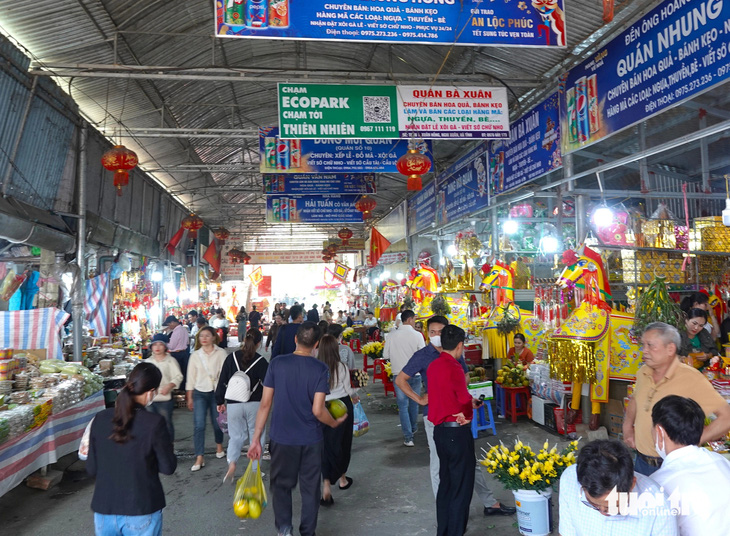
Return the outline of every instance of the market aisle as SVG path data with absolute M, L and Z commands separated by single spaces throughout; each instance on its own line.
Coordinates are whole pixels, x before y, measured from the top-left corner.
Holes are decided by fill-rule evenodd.
M 362 396 L 371 425 L 370 432 L 354 441 L 350 475 L 355 481 L 348 491 L 334 490 L 335 506 L 320 509 L 317 536 L 414 536 L 435 534 L 435 506 L 428 474 L 428 451 L 422 425 L 416 435 L 414 448 L 403 447 L 393 395 L 384 399 L 382 385 L 378 383 L 367 388 L 371 396 Z M 272 508 L 267 508 L 260 519 L 240 521 L 232 513 L 233 486 L 221 484 L 227 462 L 214 458 L 212 433 L 208 433 L 206 467 L 196 474 L 189 471 L 192 464 L 192 414 L 186 410 L 175 410 L 175 424 L 179 439 L 175 446 L 180 453 L 178 469 L 174 475 L 162 477 L 168 505 L 164 512 L 164 534 L 220 536 L 243 534 L 254 536 L 270 536 L 275 533 Z M 86 475 L 83 463 L 73 455 L 64 458 L 58 465 L 67 470 L 63 482 L 47 493 L 20 485 L 0 499 L 0 533 L 26 536 L 93 535 L 92 513 L 89 507 L 93 490 L 93 480 Z M 485 517 L 475 495 L 472 505 L 468 535 L 518 535 L 514 517 Z M 497 424 L 498 438 L 510 443 L 518 433 L 522 440 L 540 446 L 548 435 L 551 442 L 558 438 L 525 421 L 516 424 Z M 507 504 L 514 505 L 511 493 L 505 491 L 488 475 L 488 480 L 498 499 L 504 499 Z M 494 435 L 477 440 L 477 451 L 495 440 Z M 298 491 L 295 491 L 295 521 L 298 520 Z M 263 471 L 268 474 L 268 462 L 263 462 Z M 246 468 L 239 466 L 238 476 Z

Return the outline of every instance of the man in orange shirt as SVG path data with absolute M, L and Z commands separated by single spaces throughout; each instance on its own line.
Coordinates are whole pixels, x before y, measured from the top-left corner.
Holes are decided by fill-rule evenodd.
M 428 418 L 434 425 L 434 440 L 439 460 L 439 486 L 436 500 L 437 510 L 437 536 L 462 536 L 466 530 L 475 477 L 474 467 L 475 459 L 474 442 L 469 424 L 472 416 L 472 409 L 478 407 L 482 402 L 472 397 L 468 391 L 463 371 L 457 360 L 464 353 L 465 331 L 454 324 L 443 328 L 441 335 L 442 354 L 428 366 L 427 375 L 429 382 L 429 407 Z

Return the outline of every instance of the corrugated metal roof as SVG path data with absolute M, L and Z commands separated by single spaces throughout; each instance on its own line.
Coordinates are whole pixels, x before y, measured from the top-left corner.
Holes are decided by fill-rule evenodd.
M 162 79 L 89 78 L 77 77 L 70 84 L 70 92 L 86 116 L 100 128 L 110 129 L 118 124 L 131 128 L 205 128 L 248 129 L 276 124 L 276 85 L 271 75 L 257 81 L 251 70 L 270 69 L 282 79 L 295 71 L 332 71 L 332 81 L 344 83 L 356 73 L 370 73 L 382 80 L 390 73 L 426 75 L 425 84 L 440 70 L 442 79 L 462 75 L 480 75 L 487 84 L 503 80 L 511 89 L 510 102 L 514 111 L 520 98 L 522 109 L 555 83 L 555 76 L 578 57 L 622 29 L 624 23 L 659 3 L 655 0 L 636 0 L 616 5 L 616 22 L 603 25 L 601 1 L 565 0 L 567 48 L 481 47 L 230 39 L 213 38 L 213 10 L 210 2 L 187 0 L 174 2 L 128 2 L 121 0 L 94 2 L 63 1 L 19 4 L 14 0 L 0 0 L 0 25 L 26 47 L 40 65 L 78 64 L 154 66 L 153 72 L 175 72 L 183 68 L 221 68 L 248 73 L 245 81 Z M 146 168 L 167 170 L 153 174 L 158 181 L 212 225 L 245 226 L 246 237 L 287 247 L 296 246 L 313 230 L 301 225 L 283 233 L 281 228 L 264 225 L 263 196 L 258 193 L 231 193 L 204 190 L 213 185 L 240 185 L 257 187 L 257 173 L 181 173 L 174 168 L 183 164 L 254 164 L 258 162 L 257 139 L 240 138 L 135 138 L 121 130 L 123 143 L 137 152 Z M 628 129 L 591 148 L 594 152 L 607 155 L 637 151 L 635 129 Z M 469 142 L 436 141 L 434 152 L 440 168 L 465 151 Z M 408 194 L 398 188 L 379 191 L 377 214 L 382 215 Z M 661 130 L 650 127 L 650 144 L 664 136 Z M 691 127 L 691 121 L 677 119 L 679 131 Z M 655 164 L 679 168 L 680 162 L 665 161 Z M 318 226 L 315 233 L 324 234 L 332 230 Z M 588 157 L 576 157 L 579 167 Z M 302 80 L 301 74 L 291 74 L 292 79 Z M 48 31 L 48 20 L 53 21 L 53 31 Z M 687 114 L 687 110 L 679 109 L 676 114 Z M 61 87 L 69 87 L 65 77 Z M 381 185 L 390 180 L 382 176 Z M 673 119 L 670 113 L 660 117 Z

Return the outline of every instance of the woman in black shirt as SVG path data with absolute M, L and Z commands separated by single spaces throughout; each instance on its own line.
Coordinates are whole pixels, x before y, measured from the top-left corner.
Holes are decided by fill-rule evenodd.
M 227 450 L 228 470 L 224 478 L 224 482 L 233 481 L 237 463 L 244 443 L 252 438 L 254 433 L 256 417 L 263 392 L 263 383 L 268 367 L 268 361 L 256 352 L 260 347 L 262 339 L 261 332 L 257 329 L 249 329 L 244 339 L 242 348 L 227 357 L 221 371 L 215 394 L 219 412 L 227 412 L 229 440 Z M 248 401 L 244 402 L 229 399 L 225 396 L 229 381 L 238 371 L 246 372 L 250 381 L 250 397 Z M 265 441 L 265 430 L 261 437 L 261 446 L 263 452 Z
M 107 409 L 97 414 L 91 426 L 88 459 L 86 463 L 87 472 L 97 478 L 91 506 L 94 512 L 95 530 L 97 536 L 116 534 L 147 536 L 162 535 L 162 510 L 166 504 L 159 473 L 172 474 L 176 469 L 177 461 L 173 451 L 173 446 L 164 417 L 144 410 L 156 396 L 162 377 L 160 370 L 152 363 L 141 363 L 135 367 L 117 398 L 115 408 Z

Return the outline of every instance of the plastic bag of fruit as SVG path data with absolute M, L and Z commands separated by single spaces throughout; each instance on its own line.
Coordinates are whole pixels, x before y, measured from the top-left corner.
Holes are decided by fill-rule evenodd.
M 266 507 L 268 503 L 266 493 L 261 474 L 260 462 L 251 460 L 244 474 L 238 481 L 235 488 L 233 505 L 234 513 L 240 518 L 248 518 L 255 519 L 259 518 Z

